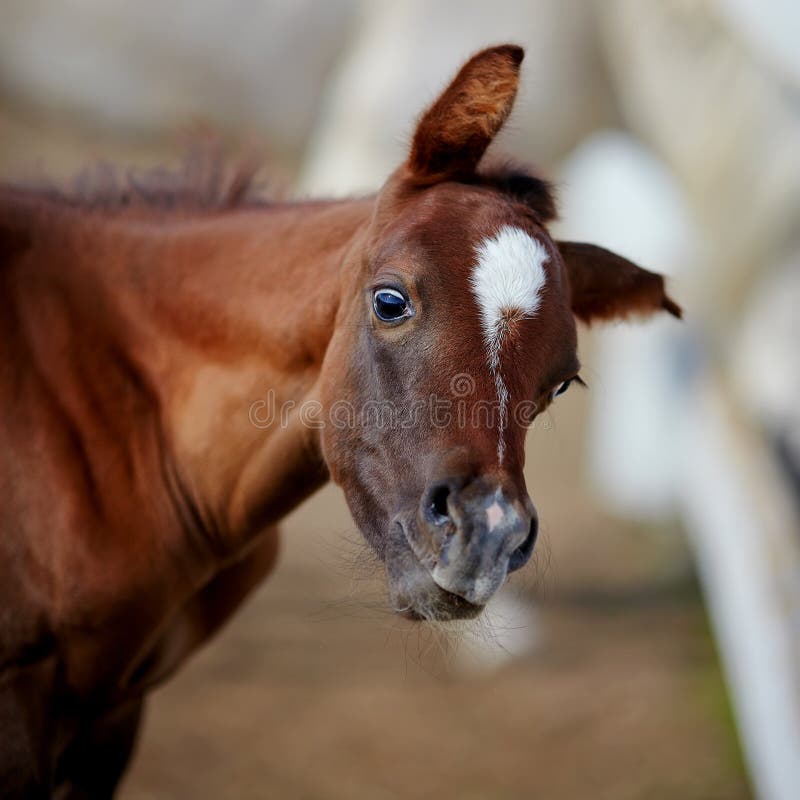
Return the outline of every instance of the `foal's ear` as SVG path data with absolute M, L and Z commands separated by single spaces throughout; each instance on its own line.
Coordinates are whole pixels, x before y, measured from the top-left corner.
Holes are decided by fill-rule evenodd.
M 648 316 L 660 311 L 666 311 L 679 319 L 682 315 L 681 308 L 665 293 L 663 276 L 645 270 L 617 254 L 595 245 L 571 242 L 557 242 L 558 246 L 568 272 L 573 313 L 584 322 L 622 318 L 634 315 Z
M 524 54 L 522 47 L 509 44 L 483 50 L 466 62 L 452 82 L 421 118 L 415 132 L 408 165 L 415 177 L 424 183 L 472 173 L 488 146 L 511 112 L 519 82 L 519 70 Z

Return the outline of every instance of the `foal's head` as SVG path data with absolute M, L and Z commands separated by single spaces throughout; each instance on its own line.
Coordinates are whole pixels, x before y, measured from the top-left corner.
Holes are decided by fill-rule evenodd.
M 379 194 L 369 230 L 350 255 L 343 274 L 343 295 L 335 332 L 322 370 L 323 399 L 333 421 L 323 432 L 324 453 L 334 479 L 343 487 L 354 518 L 385 564 L 393 608 L 414 617 L 445 619 L 476 615 L 509 575 L 530 558 L 537 534 L 537 516 L 523 479 L 525 426 L 578 378 L 575 317 L 585 320 L 680 310 L 664 293 L 662 278 L 596 246 L 555 242 L 545 227 L 555 214 L 547 183 L 521 173 L 477 171 L 480 160 L 512 109 L 523 50 L 509 45 L 485 50 L 472 58 L 418 123 L 408 160 L 391 176 Z

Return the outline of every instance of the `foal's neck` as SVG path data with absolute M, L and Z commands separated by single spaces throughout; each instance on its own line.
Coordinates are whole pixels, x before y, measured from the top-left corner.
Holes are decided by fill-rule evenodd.
M 234 554 L 265 526 L 276 521 L 328 479 L 316 431 L 302 424 L 297 410 L 305 400 L 315 397 L 317 377 L 333 330 L 341 292 L 343 262 L 369 220 L 371 200 L 279 206 L 184 222 L 167 229 L 135 231 L 159 264 L 148 270 L 136 269 L 138 318 L 136 343 L 142 363 L 148 364 L 163 409 L 162 424 L 171 459 L 198 518 L 222 554 Z

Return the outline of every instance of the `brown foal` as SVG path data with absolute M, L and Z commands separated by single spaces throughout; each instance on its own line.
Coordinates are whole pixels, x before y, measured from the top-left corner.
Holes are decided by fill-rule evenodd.
M 508 44 L 474 55 L 419 122 L 408 157 L 373 198 L 264 205 L 237 201 L 245 184 L 235 181 L 213 197 L 125 191 L 82 199 L 9 186 L 0 189 L 0 443 L 0 783 L 5 798 L 111 796 L 132 749 L 143 696 L 218 628 L 275 563 L 278 520 L 331 477 L 342 487 L 354 518 L 385 567 L 391 606 L 411 618 L 446 619 L 476 615 L 511 572 L 526 563 L 536 539 L 537 517 L 523 480 L 525 426 L 578 376 L 575 321 L 680 310 L 664 293 L 662 278 L 596 246 L 553 241 L 546 230 L 555 208 L 548 183 L 519 170 L 479 168 L 482 155 L 512 110 L 523 51 Z M 258 409 L 266 390 L 281 414 L 270 420 Z

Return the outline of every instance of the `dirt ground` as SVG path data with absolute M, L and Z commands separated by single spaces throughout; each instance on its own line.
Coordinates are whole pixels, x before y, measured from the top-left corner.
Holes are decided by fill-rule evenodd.
M 581 483 L 581 445 L 587 397 L 576 391 L 563 399 L 553 417 L 530 434 L 529 486 L 544 525 L 535 564 L 513 582 L 511 592 L 527 616 L 522 624 L 494 613 L 495 633 L 463 634 L 461 642 L 392 617 L 384 609 L 380 576 L 365 580 L 353 527 L 337 489 L 329 487 L 287 521 L 282 564 L 225 631 L 151 700 L 136 759 L 120 795 L 125 800 L 268 798 L 339 800 L 406 798 L 510 799 L 515 798 L 736 800 L 750 796 L 703 607 L 683 545 L 674 532 L 641 530 L 605 515 Z M 512 657 L 491 640 L 493 635 L 523 654 Z

